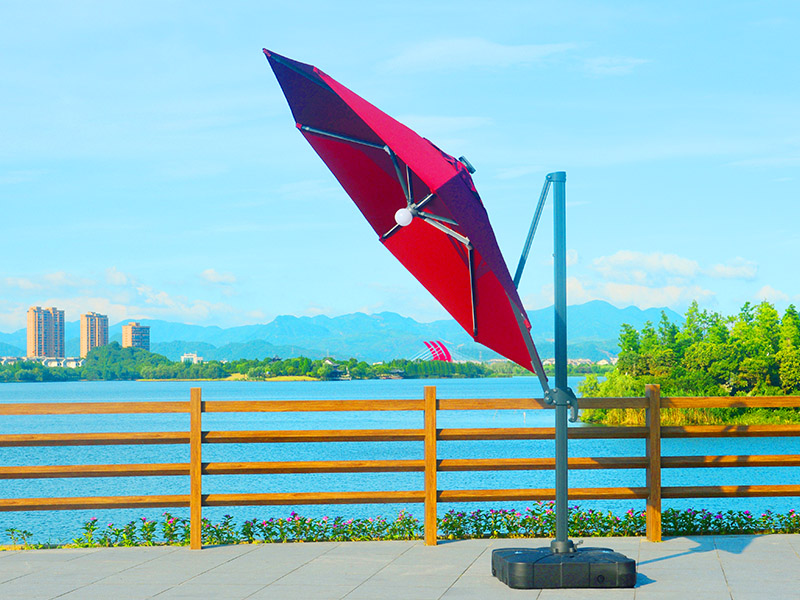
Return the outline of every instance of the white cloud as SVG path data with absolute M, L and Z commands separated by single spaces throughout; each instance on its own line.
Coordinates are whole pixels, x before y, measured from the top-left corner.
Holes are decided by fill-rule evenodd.
M 740 279 L 751 280 L 755 278 L 757 273 L 757 263 L 744 259 L 739 256 L 726 264 L 716 264 L 704 272 L 711 277 L 727 279 Z
M 687 278 L 694 276 L 700 271 L 699 265 L 696 261 L 671 254 L 665 254 L 657 252 L 648 254 L 626 250 L 622 250 L 610 256 L 597 258 L 593 262 L 594 268 L 605 278 L 625 282 L 630 281 L 641 283 L 647 282 L 652 275 L 666 275 Z
M 755 299 L 758 301 L 765 301 L 773 303 L 778 302 L 784 302 L 790 300 L 789 295 L 769 285 L 764 285 L 757 293 Z
M 566 262 L 567 266 L 572 266 L 577 264 L 579 260 L 578 254 L 577 250 L 571 249 L 567 250 Z
M 30 290 L 41 289 L 42 285 L 37 283 L 27 278 L 8 277 L 4 279 L 6 286 L 16 288 L 23 290 Z
M 65 287 L 83 287 L 90 286 L 94 284 L 93 280 L 88 279 L 61 271 L 51 273 L 47 273 L 43 277 L 46 286 L 58 288 Z
M 582 304 L 594 300 L 601 299 L 593 290 L 587 289 L 581 281 L 575 277 L 567 277 L 567 299 L 569 305 Z M 531 310 L 552 306 L 554 302 L 554 285 L 550 283 L 542 286 L 539 293 L 528 295 L 522 298 L 524 307 Z
M 305 308 L 302 314 L 306 316 L 312 317 L 322 315 L 332 315 L 333 313 L 331 307 L 327 306 L 323 306 L 315 303 L 309 303 Z
M 696 285 L 677 285 L 651 286 L 634 283 L 624 283 L 606 282 L 596 285 L 590 282 L 582 281 L 575 277 L 569 277 L 567 281 L 567 296 L 569 305 L 581 304 L 594 300 L 602 300 L 621 307 L 633 305 L 643 309 L 666 306 L 677 310 L 687 305 L 693 300 L 710 302 L 715 296 L 714 292 Z M 553 284 L 545 284 L 538 294 L 527 295 L 523 300 L 524 306 L 529 309 L 544 308 L 553 304 Z
M 219 272 L 212 268 L 204 270 L 201 274 L 202 279 L 208 282 L 218 284 L 232 284 L 236 282 L 236 278 L 232 273 L 226 272 Z
M 95 282 L 89 279 L 70 274 L 63 271 L 58 271 L 38 276 L 36 280 L 29 278 L 8 277 L 4 279 L 6 286 L 27 291 L 47 289 L 47 288 L 54 289 L 70 287 L 87 287 L 92 286 Z
M 671 285 L 660 287 L 649 287 L 644 285 L 609 282 L 602 285 L 598 295 L 612 304 L 623 306 L 633 305 L 644 308 L 667 306 L 672 308 L 676 308 L 687 304 L 693 300 L 703 303 L 712 299 L 716 295 L 710 290 L 704 289 L 699 286 L 677 286 Z
M 121 286 L 129 284 L 127 283 L 132 283 L 132 279 L 126 274 L 120 271 L 115 267 L 110 268 L 106 269 L 106 281 L 112 285 Z
M 640 59 L 627 57 L 612 57 L 604 56 L 587 59 L 585 62 L 585 67 L 589 73 L 595 76 L 616 76 L 629 74 L 637 67 L 650 61 L 644 59 Z
M 26 326 L 26 316 L 28 307 L 20 304 L 13 304 L 0 299 L 0 331 L 7 332 L 14 332 Z
M 534 64 L 552 55 L 562 53 L 576 48 L 577 44 L 567 43 L 528 45 L 503 45 L 480 38 L 454 38 L 429 41 L 408 48 L 385 64 L 392 69 L 408 71 L 426 71 L 473 68 L 478 67 L 505 67 Z

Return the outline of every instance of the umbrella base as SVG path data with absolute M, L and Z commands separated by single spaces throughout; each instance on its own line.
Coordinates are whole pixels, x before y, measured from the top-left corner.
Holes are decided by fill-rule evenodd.
M 511 588 L 522 589 L 563 588 L 627 588 L 634 587 L 636 580 L 636 565 L 634 560 L 607 548 L 580 548 L 573 552 L 557 553 L 548 548 L 518 548 L 496 549 L 492 551 L 492 574 Z

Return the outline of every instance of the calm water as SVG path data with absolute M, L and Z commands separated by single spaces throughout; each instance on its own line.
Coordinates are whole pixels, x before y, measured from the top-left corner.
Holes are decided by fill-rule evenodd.
M 541 390 L 533 377 L 502 379 L 353 381 L 339 382 L 99 382 L 0 384 L 0 402 L 159 401 L 188 400 L 190 387 L 202 387 L 204 400 L 421 399 L 425 385 L 435 385 L 440 398 L 541 397 Z M 204 447 L 203 461 L 254 461 L 421 458 L 422 442 L 214 445 Z M 393 474 L 221 476 L 203 478 L 204 493 L 332 491 L 366 489 L 423 489 L 422 473 Z M 222 414 L 204 415 L 204 429 L 356 429 L 422 427 L 420 413 L 371 413 Z M 27 480 L 3 480 L 0 489 L 2 498 L 188 493 L 188 477 L 152 477 Z M 188 462 L 188 445 L 49 448 L 0 448 L 0 465 L 91 464 L 169 462 Z M 143 415 L 3 417 L 0 426 L 2 433 L 33 433 L 81 431 L 187 431 L 188 415 Z M 98 511 L 0 512 L 0 541 L 4 541 L 6 527 L 31 530 L 38 541 L 65 541 L 79 534 L 81 523 L 96 515 L 103 526 L 110 521 L 119 524 L 141 517 L 159 519 L 164 509 L 121 509 Z M 662 440 L 663 454 L 800 454 L 800 440 L 786 438 Z M 663 485 L 759 484 L 797 481 L 800 468 L 730 469 L 664 470 Z M 543 457 L 553 456 L 553 441 L 438 442 L 440 458 Z M 482 473 L 439 473 L 440 489 L 521 488 L 555 487 L 552 472 L 486 472 Z M 440 427 L 487 427 L 552 426 L 552 411 L 447 411 L 439 414 Z M 665 507 L 786 511 L 799 506 L 796 498 L 752 499 L 665 501 Z M 635 470 L 570 471 L 571 487 L 644 486 L 644 472 Z M 576 440 L 569 443 L 571 456 L 643 456 L 644 440 Z M 401 508 L 421 516 L 422 505 L 304 506 L 296 510 L 305 515 L 394 516 Z M 214 520 L 231 513 L 238 520 L 287 515 L 291 507 L 204 508 L 204 515 Z M 583 501 L 582 506 L 622 511 L 645 506 L 643 501 Z M 442 504 L 439 509 L 525 508 L 516 504 Z M 569 385 L 576 391 L 580 378 L 570 378 Z M 173 514 L 188 515 L 188 509 L 172 509 Z

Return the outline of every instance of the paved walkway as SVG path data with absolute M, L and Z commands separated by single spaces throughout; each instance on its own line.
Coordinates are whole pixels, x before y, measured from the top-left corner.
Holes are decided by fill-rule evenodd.
M 547 547 L 546 540 L 467 540 L 426 547 L 420 542 L 309 543 L 223 546 L 194 551 L 175 547 L 0 551 L 0 597 L 4 600 L 74 599 L 87 600 L 182 599 L 245 600 L 330 599 L 367 600 L 397 599 L 410 600 L 482 600 L 511 598 L 564 599 L 735 599 L 800 599 L 800 535 L 678 537 L 655 545 L 638 538 L 589 539 L 586 545 L 609 547 L 637 560 L 638 582 L 634 589 L 582 590 L 512 590 L 490 575 L 491 549 L 501 547 Z

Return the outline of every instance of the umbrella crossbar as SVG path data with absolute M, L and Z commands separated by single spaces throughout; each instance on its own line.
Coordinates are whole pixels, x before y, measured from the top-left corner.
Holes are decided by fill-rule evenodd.
M 298 123 L 297 125 L 300 130 L 322 136 L 366 146 L 390 152 L 392 151 L 384 144 L 380 144 L 364 140 L 343 134 L 335 133 L 304 125 Z

